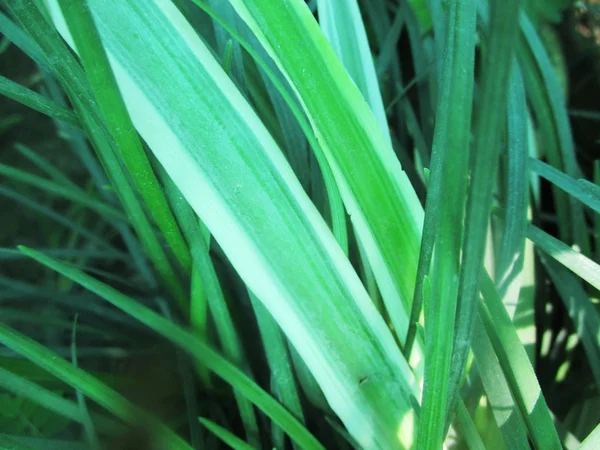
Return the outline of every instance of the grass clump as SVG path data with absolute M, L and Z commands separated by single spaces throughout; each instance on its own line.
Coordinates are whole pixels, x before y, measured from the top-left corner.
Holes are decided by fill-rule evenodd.
M 0 169 L 4 219 L 0 232 L 0 285 L 2 301 L 0 383 L 3 407 L 0 442 L 19 448 L 288 448 L 438 449 L 443 448 L 595 448 L 598 442 L 600 369 L 598 223 L 600 165 L 587 163 L 593 155 L 578 120 L 594 120 L 597 112 L 567 109 L 582 83 L 569 83 L 569 57 L 559 47 L 582 27 L 555 31 L 575 17 L 567 4 L 489 0 L 410 1 L 196 0 L 7 0 L 0 2 L 0 93 L 4 94 Z

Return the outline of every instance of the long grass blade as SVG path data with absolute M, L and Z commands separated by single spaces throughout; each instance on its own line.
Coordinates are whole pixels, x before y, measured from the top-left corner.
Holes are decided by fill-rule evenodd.
M 19 248 L 29 256 L 98 295 L 124 311 L 179 346 L 201 364 L 205 365 L 216 374 L 241 392 L 284 429 L 302 448 L 311 449 L 318 449 L 323 448 L 300 422 L 296 419 L 282 406 L 239 370 L 191 333 L 185 330 L 151 310 L 108 286 L 79 271 L 39 253 L 24 247 Z M 48 370 L 55 369 L 52 373 L 58 376 L 67 372 L 61 361 L 55 361 L 56 365 L 47 363 L 41 366 Z M 0 339 L 8 345 L 13 341 L 9 341 L 4 334 Z M 35 348 L 40 352 L 45 349 L 39 346 Z M 22 346 L 13 348 L 24 350 Z M 28 352 L 26 356 L 32 356 Z M 70 383 L 72 378 L 67 379 Z
M 527 354 L 519 339 L 517 332 L 500 299 L 493 283 L 485 271 L 481 278 L 480 286 L 484 301 L 480 300 L 477 320 L 481 320 L 494 349 L 512 393 L 515 402 L 518 406 L 536 449 L 562 449 L 552 418 Z
M 89 4 L 124 98 L 137 129 L 221 247 L 247 285 L 265 305 L 312 371 L 331 405 L 354 436 L 359 437 L 366 447 L 395 448 L 399 424 L 413 424 L 418 387 L 390 332 L 372 304 L 351 265 L 302 189 L 278 147 L 202 41 L 169 0 L 108 3 L 104 0 L 92 0 Z M 402 239 L 388 228 L 401 222 L 392 220 L 385 226 L 379 219 L 378 224 L 387 230 L 380 235 L 394 238 L 398 245 L 389 246 L 404 274 L 409 252 L 400 256 L 403 246 L 418 247 L 415 239 Z M 388 415 L 375 414 L 384 404 Z M 369 206 L 376 207 L 383 197 L 378 196 Z M 405 219 L 413 223 L 413 215 L 407 213 Z M 378 129 L 373 117 L 371 129 Z M 158 40 L 165 45 L 151 45 Z M 381 178 L 376 175 L 368 184 Z
M 432 169 L 427 199 L 421 258 L 411 318 L 415 327 L 419 314 L 418 310 L 420 299 L 424 296 L 425 336 L 425 378 L 417 445 L 419 449 L 436 449 L 441 447 L 445 434 L 445 426 L 448 413 L 449 399 L 453 394 L 449 386 L 454 330 L 454 319 L 456 311 L 458 289 L 459 255 L 463 228 L 462 224 L 467 184 L 473 88 L 475 41 L 475 1 L 452 1 L 449 5 L 447 19 L 443 74 L 441 81 L 432 159 Z M 432 262 L 430 278 L 431 294 L 423 296 L 424 282 Z
M 374 115 L 366 106 L 358 88 L 354 83 L 328 43 L 306 5 L 300 0 L 286 2 L 233 0 L 232 3 L 242 18 L 250 27 L 286 76 L 300 98 L 334 174 L 347 210 L 365 249 L 385 302 L 400 297 L 405 311 L 387 311 L 393 315 L 396 330 L 402 336 L 408 325 L 408 312 L 413 291 L 417 260 L 419 231 L 422 221 L 422 210 L 417 197 Z M 298 52 L 299 41 L 305 50 Z
M 81 126 L 77 117 L 73 112 L 56 104 L 43 96 L 12 81 L 0 75 L 0 94 L 12 99 L 24 105 L 50 117 L 63 121 L 68 124 L 78 128 Z
M 210 431 L 218 437 L 227 445 L 234 450 L 255 450 L 255 448 L 239 438 L 233 434 L 226 428 L 222 427 L 211 421 L 205 418 L 199 418 L 200 423 L 204 426 Z
M 79 390 L 117 416 L 133 425 L 137 425 L 137 419 L 146 420 L 153 425 L 159 441 L 168 448 L 190 450 L 190 446 L 164 425 L 137 408 L 115 391 L 88 373 L 76 368 L 68 362 L 43 346 L 3 324 L 0 324 L 0 342 L 34 362 L 47 371 Z
M 103 47 L 85 0 L 59 0 L 65 18 L 94 95 L 104 119 L 115 141 L 118 151 L 158 227 L 181 265 L 188 273 L 191 269 L 191 259 L 188 248 L 173 216 L 136 131 L 132 123 L 123 101 Z
M 577 275 L 596 288 L 600 290 L 600 266 L 589 258 L 538 228 L 532 225 L 528 225 L 527 232 L 527 237 L 539 248 Z
M 507 102 L 511 72 L 518 35 L 518 18 L 520 11 L 520 0 L 491 0 L 491 24 L 489 32 L 489 42 L 482 77 L 481 96 L 475 129 L 475 141 L 473 151 L 473 163 L 468 194 L 460 276 L 451 372 L 450 377 L 450 413 L 453 409 L 470 348 L 473 319 L 475 312 L 479 287 L 479 278 L 484 266 L 487 232 L 500 151 L 500 139 L 505 131 L 507 115 Z
M 598 192 L 598 188 L 594 185 L 590 186 L 586 180 L 573 178 L 545 163 L 536 159 L 530 158 L 529 163 L 531 170 L 554 184 L 595 211 L 596 213 L 600 214 L 600 196 Z

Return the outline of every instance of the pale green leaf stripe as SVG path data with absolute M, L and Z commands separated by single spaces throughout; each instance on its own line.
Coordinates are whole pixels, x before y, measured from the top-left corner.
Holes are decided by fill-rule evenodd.
M 527 230 L 527 237 L 539 248 L 577 275 L 589 283 L 597 289 L 600 289 L 600 266 L 589 258 L 538 228 L 529 224 Z
M 580 179 L 575 179 L 547 164 L 534 158 L 529 158 L 529 164 L 530 168 L 539 175 L 557 186 L 600 214 L 600 196 L 594 190 L 594 186 L 598 189 L 596 185 L 589 186 Z
M 191 257 L 185 241 L 170 210 L 166 199 L 150 164 L 141 142 L 128 114 L 92 18 L 84 0 L 58 0 L 61 6 L 74 40 L 75 47 L 82 62 L 93 93 L 105 121 L 115 141 L 116 147 L 140 194 L 166 241 L 184 270 L 189 273 L 191 269 Z
M 538 382 L 533 368 L 526 352 L 520 341 L 516 330 L 497 292 L 494 284 L 485 270 L 481 276 L 480 285 L 483 300 L 480 299 L 477 320 L 481 320 L 497 356 L 515 401 L 520 411 L 535 446 L 539 450 L 561 450 L 562 446 L 554 425 L 553 420 Z
M 479 369 L 481 381 L 495 420 L 502 435 L 507 449 L 514 450 L 530 450 L 527 434 L 527 430 L 513 399 L 509 386 L 503 374 L 502 369 L 495 354 L 491 343 L 480 320 L 475 320 L 473 333 L 472 348 L 477 368 Z
M 255 447 L 250 446 L 250 445 L 233 434 L 227 429 L 218 425 L 211 421 L 207 419 L 203 418 L 199 418 L 200 423 L 204 426 L 210 431 L 214 434 L 226 444 L 234 450 L 256 450 Z
M 400 425 L 412 426 L 417 403 L 418 387 L 390 332 L 374 307 L 349 262 L 306 195 L 280 151 L 261 123 L 209 51 L 172 3 L 166 0 L 123 1 L 93 0 L 89 4 L 134 124 L 183 194 L 219 243 L 242 278 L 269 310 L 308 365 L 333 408 L 353 435 L 367 448 L 393 448 L 399 445 L 396 436 Z M 402 263 L 412 260 L 408 253 L 402 252 L 403 242 L 418 249 L 418 233 L 402 240 L 392 229 L 397 222 L 384 221 L 384 237 L 397 236 L 399 244 L 388 247 Z M 371 208 L 381 200 L 377 198 L 370 202 Z M 64 33 L 59 17 L 54 19 Z
M 319 0 L 318 5 L 320 26 L 341 61 L 373 112 L 383 133 L 391 145 L 391 138 L 374 64 L 371 56 L 369 44 L 359 8 L 356 0 Z M 398 319 L 398 312 L 407 311 L 407 306 L 403 305 L 400 297 L 383 296 L 386 307 L 399 338 L 402 342 L 406 334 L 402 319 Z M 368 260 L 368 254 L 361 240 L 360 231 L 357 231 L 359 250 L 368 290 L 374 302 L 379 301 L 379 293 L 376 286 L 371 281 L 376 279 Z M 422 364 L 417 364 L 422 358 L 421 344 L 414 355 L 416 377 L 422 379 Z
M 63 121 L 75 127 L 80 128 L 81 126 L 77 117 L 73 112 L 55 103 L 39 94 L 12 81 L 0 75 L 0 94 L 12 99 L 24 105 L 50 117 Z
M 285 430 L 301 447 L 308 449 L 321 449 L 322 447 L 300 422 L 296 419 L 282 406 L 239 370 L 198 338 L 155 312 L 107 285 L 96 280 L 80 271 L 25 247 L 19 247 L 24 253 L 98 295 L 155 331 L 170 340 L 192 356 L 198 363 L 203 364 L 234 387 L 239 390 Z M 10 348 L 19 349 L 26 356 L 47 370 L 74 386 L 79 388 L 90 397 L 109 409 L 116 414 L 123 411 L 132 411 L 133 407 L 115 393 L 109 393 L 106 387 L 99 387 L 99 382 L 81 371 L 74 368 L 65 361 L 52 357 L 49 362 L 46 357 L 52 353 L 38 344 L 28 341 L 30 345 L 12 346 Z M 86 386 L 78 386 L 74 383 L 84 376 L 94 390 L 86 389 Z M 15 341 L 7 337 L 8 332 L 0 334 L 0 339 L 7 345 Z M 109 396 L 112 401 L 118 401 L 116 408 L 110 409 L 105 401 Z M 42 358 L 33 359 L 41 353 L 45 353 Z M 0 330 L 8 328 L 0 323 Z M 30 353 L 29 349 L 37 349 L 37 352 Z M 27 338 L 21 337 L 21 342 Z
M 87 396 L 126 422 L 135 425 L 139 418 L 144 418 L 153 426 L 157 434 L 157 439 L 164 445 L 171 449 L 189 450 L 192 448 L 171 430 L 144 411 L 137 408 L 118 393 L 88 373 L 76 368 L 71 364 L 43 346 L 5 325 L 0 322 L 0 341 L 9 348 L 19 353 L 63 381 L 80 390 Z
M 596 427 L 581 444 L 578 450 L 595 450 L 600 448 L 600 424 L 596 426 Z
M 193 268 L 197 271 L 201 281 L 224 355 L 234 364 L 239 367 L 245 367 L 246 363 L 239 337 L 211 259 L 209 255 L 209 247 L 206 242 L 196 216 L 187 202 L 182 198 L 181 194 L 174 185 L 172 180 L 165 176 L 165 182 L 167 194 L 172 200 L 173 208 L 192 251 L 192 255 L 194 264 Z M 253 406 L 250 402 L 236 391 L 235 395 L 238 406 L 248 441 L 254 445 L 258 445 L 259 439 L 259 430 Z M 196 315 L 197 311 L 191 311 L 191 314 Z M 196 306 L 202 308 L 201 304 Z
M 402 335 L 408 324 L 408 313 L 414 285 L 423 212 L 417 197 L 381 128 L 357 87 L 333 51 L 305 3 L 300 0 L 285 1 L 279 0 L 232 0 L 233 5 L 283 71 L 298 95 L 332 169 L 348 212 L 366 251 L 383 297 L 387 302 L 399 297 L 404 305 L 404 311 L 389 310 L 398 333 Z
M 319 24 L 332 47 L 369 105 L 390 145 L 391 139 L 378 81 L 368 40 L 358 4 L 356 0 L 318 0 Z
M 313 132 L 307 119 L 287 88 L 279 78 L 280 74 L 271 69 L 272 61 L 265 61 L 261 52 L 257 50 L 231 27 L 213 10 L 200 0 L 191 0 L 196 4 L 216 21 L 233 37 L 240 43 L 263 71 L 265 75 L 288 106 L 297 123 L 313 150 L 312 154 L 316 159 L 318 163 L 313 170 L 320 170 L 324 181 L 331 214 L 333 232 L 338 242 L 347 255 L 348 249 L 348 239 L 346 223 L 346 213 L 330 167 Z

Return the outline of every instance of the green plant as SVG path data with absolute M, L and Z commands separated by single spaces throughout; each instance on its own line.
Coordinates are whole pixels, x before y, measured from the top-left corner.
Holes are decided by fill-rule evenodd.
M 40 73 L 39 93 L 2 76 L 0 93 L 52 118 L 56 128 L 87 171 L 76 181 L 40 153 L 20 144 L 19 154 L 33 170 L 0 163 L 1 194 L 56 222 L 38 244 L 2 249 L 0 258 L 37 262 L 26 280 L 9 272 L 0 281 L 7 293 L 0 343 L 34 363 L 25 369 L 9 359 L 0 368 L 0 385 L 14 396 L 9 403 L 25 399 L 69 418 L 42 432 L 24 408 L 20 416 L 32 426 L 6 437 L 8 443 L 29 448 L 61 444 L 82 434 L 87 447 L 98 448 L 139 427 L 161 448 L 218 448 L 215 436 L 233 448 L 282 448 L 292 445 L 302 448 L 399 448 L 440 449 L 442 445 L 477 448 L 534 448 L 593 447 L 597 441 L 600 333 L 596 295 L 600 285 L 600 268 L 594 260 L 597 238 L 600 189 L 581 174 L 558 75 L 534 25 L 546 19 L 516 0 L 440 0 L 406 2 L 339 0 L 122 0 L 3 0 L 0 27 L 5 39 L 34 61 Z M 551 279 L 570 319 L 557 327 L 549 323 L 547 304 L 534 302 L 534 292 L 544 290 Z M 50 307 L 35 305 L 44 333 L 33 340 L 5 323 L 34 324 L 37 316 L 15 301 L 29 302 L 41 297 L 50 298 Z M 130 364 L 125 374 L 104 366 L 114 345 L 122 347 Z M 555 215 L 559 240 L 537 226 L 548 210 Z M 69 363 L 58 354 L 63 342 L 72 343 Z M 540 178 L 552 183 L 552 206 L 544 204 L 547 186 Z M 556 388 L 571 389 L 572 397 L 562 404 Z M 77 343 L 72 311 L 80 313 Z M 134 394 L 137 384 L 148 384 L 150 391 Z M 138 401 L 155 395 L 159 407 Z M 148 368 L 155 365 L 161 373 L 155 382 Z M 141 374 L 134 372 L 136 360 L 143 359 Z M 86 349 L 94 359 L 81 361 Z

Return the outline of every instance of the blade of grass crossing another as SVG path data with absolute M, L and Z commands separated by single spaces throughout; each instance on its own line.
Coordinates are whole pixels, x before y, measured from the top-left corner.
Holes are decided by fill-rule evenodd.
M 226 428 L 220 426 L 209 420 L 205 418 L 199 418 L 200 423 L 220 439 L 228 446 L 234 450 L 256 450 L 256 448 L 250 445 L 233 434 Z
M 572 321 L 576 331 L 580 338 L 597 386 L 600 388 L 600 317 L 596 306 L 591 302 L 589 297 L 583 288 L 579 280 L 558 263 L 545 255 L 542 255 L 542 262 L 546 268 L 557 290 Z
M 538 228 L 529 224 L 527 230 L 527 237 L 533 242 L 535 246 L 542 250 L 577 275 L 597 289 L 600 289 L 600 266 L 589 258 Z
M 169 178 L 165 175 L 164 179 L 168 195 L 172 198 L 173 207 L 192 250 L 194 268 L 198 273 L 205 291 L 209 309 L 215 324 L 216 330 L 224 355 L 234 364 L 239 367 L 247 367 L 242 346 L 228 306 L 215 270 L 209 255 L 209 249 L 199 224 L 193 211 Z M 259 428 L 252 404 L 236 390 L 235 395 L 248 440 L 253 446 L 259 446 Z M 194 316 L 202 311 L 191 311 Z M 196 306 L 203 309 L 202 304 Z
M 137 425 L 139 420 L 145 421 L 153 426 L 158 441 L 167 448 L 186 450 L 191 450 L 188 444 L 168 428 L 146 413 L 136 407 L 115 391 L 91 375 L 75 367 L 70 363 L 38 343 L 22 335 L 4 324 L 0 323 L 0 342 L 29 359 L 50 373 L 74 387 L 121 419 L 133 425 Z
M 418 255 L 418 244 L 423 212 L 417 197 L 379 124 L 354 83 L 322 33 L 306 4 L 300 0 L 285 1 L 279 0 L 231 0 L 234 7 L 281 69 L 299 97 L 333 172 L 350 218 L 365 249 L 385 302 L 395 304 L 398 298 L 402 301 L 404 311 L 392 310 L 395 329 L 401 340 L 408 324 L 408 311 L 414 285 Z
M 191 258 L 185 241 L 170 210 L 166 199 L 155 175 L 125 106 L 105 52 L 85 0 L 58 0 L 85 71 L 95 98 L 105 121 L 114 139 L 120 154 L 143 199 L 162 233 L 177 259 L 186 272 L 191 271 Z
M 285 430 L 293 440 L 303 448 L 310 449 L 319 449 L 323 448 L 298 420 L 293 417 L 288 411 L 239 370 L 197 337 L 132 299 L 124 295 L 112 288 L 79 271 L 39 253 L 21 246 L 20 250 L 32 258 L 79 284 L 135 318 L 158 333 L 170 340 L 192 356 L 198 362 L 205 365 L 216 374 L 234 387 L 239 390 Z M 6 345 L 6 333 L 1 338 Z M 41 366 L 48 370 L 55 366 Z M 61 367 L 63 362 L 57 362 Z
M 116 156 L 115 143 L 104 123 L 90 89 L 84 72 L 60 36 L 33 2 L 26 0 L 17 0 L 6 4 L 7 7 L 31 36 L 44 53 L 47 60 L 51 63 L 50 68 L 61 83 L 69 97 L 96 150 L 100 160 L 118 194 L 129 219 L 144 247 L 166 286 L 184 311 L 187 309 L 185 295 L 174 270 L 131 186 L 130 181 Z M 55 14 L 60 11 L 58 5 L 49 0 L 47 4 Z M 65 19 L 60 16 L 63 24 Z
M 280 74 L 270 67 L 274 64 L 262 56 L 260 50 L 255 48 L 230 26 L 212 9 L 201 0 L 191 0 L 216 21 L 233 37 L 240 43 L 261 69 L 290 110 L 297 123 L 313 150 L 312 156 L 316 159 L 318 164 L 312 169 L 316 172 L 320 169 L 324 183 L 330 210 L 332 222 L 332 231 L 344 252 L 348 254 L 348 235 L 346 223 L 346 212 L 330 166 L 308 121 L 287 87 L 280 78 Z M 296 161 L 290 161 L 295 170 L 302 165 Z M 284 116 L 283 112 L 277 114 L 280 119 Z M 292 141 L 297 143 L 297 139 Z M 277 101 L 273 102 L 277 105 Z
M 353 435 L 367 447 L 398 447 L 398 424 L 412 424 L 416 413 L 418 387 L 388 328 L 372 304 L 356 273 L 319 214 L 306 195 L 282 153 L 250 106 L 228 78 L 219 63 L 170 1 L 128 0 L 116 3 L 106 0 L 90 0 L 89 5 L 134 124 L 157 158 L 210 231 L 246 284 L 265 305 L 310 368 L 333 408 Z M 410 260 L 406 255 L 399 256 L 399 245 L 390 247 L 396 258 Z M 365 375 L 373 383 L 358 383 Z M 412 237 L 409 246 L 417 245 Z
M 50 117 L 63 121 L 77 128 L 81 126 L 77 117 L 73 112 L 56 104 L 43 96 L 12 81 L 0 75 L 0 94 L 12 99 L 24 105 Z
M 417 449 L 440 449 L 444 439 L 448 405 L 451 361 L 458 288 L 459 254 L 463 227 L 462 223 L 467 182 L 474 74 L 476 8 L 473 0 L 462 1 L 454 0 L 448 4 L 444 57 L 433 147 L 432 167 L 436 169 L 430 175 L 430 187 L 426 207 L 426 227 L 424 234 L 429 240 L 422 244 L 428 254 L 424 254 L 418 287 L 424 290 L 424 281 L 429 271 L 428 263 L 433 262 L 429 276 L 431 294 L 424 296 L 425 342 L 425 370 L 421 417 L 418 432 Z M 415 321 L 419 317 L 414 303 L 412 317 Z M 418 291 L 415 297 L 424 294 Z
M 599 189 L 595 184 L 591 189 L 584 179 L 575 179 L 547 164 L 534 158 L 530 158 L 529 163 L 531 170 L 560 188 L 592 209 L 600 215 L 600 196 L 594 188 Z
M 514 399 L 520 411 L 536 449 L 541 450 L 558 450 L 563 448 L 554 425 L 553 420 L 538 382 L 533 368 L 526 352 L 520 341 L 516 330 L 497 292 L 494 284 L 487 272 L 483 272 L 480 283 L 483 299 L 479 301 L 478 318 L 483 324 L 497 356 Z
M 489 41 L 484 58 L 484 64 L 482 77 L 481 96 L 476 117 L 471 180 L 469 186 L 461 264 L 454 340 L 449 392 L 451 398 L 449 414 L 453 412 L 470 349 L 473 319 L 475 311 L 479 287 L 479 278 L 484 266 L 487 232 L 500 151 L 501 138 L 505 131 L 507 115 L 507 102 L 512 65 L 515 63 L 515 51 L 518 35 L 518 19 L 520 11 L 520 0 L 491 0 L 491 25 L 489 31 Z

